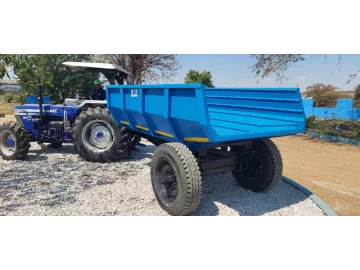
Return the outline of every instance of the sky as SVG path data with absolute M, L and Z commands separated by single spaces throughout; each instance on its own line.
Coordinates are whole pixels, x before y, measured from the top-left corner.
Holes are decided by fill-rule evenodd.
M 299 87 L 301 91 L 305 91 L 307 86 L 316 83 L 333 84 L 341 90 L 353 90 L 356 86 L 360 84 L 360 73 L 351 83 L 347 84 L 350 75 L 360 70 L 360 54 L 342 55 L 341 66 L 335 66 L 338 62 L 338 54 L 328 55 L 326 59 L 324 55 L 317 55 L 314 57 L 308 55 L 306 61 L 301 62 L 291 66 L 285 74 L 289 79 L 281 84 L 276 79 L 273 74 L 267 78 L 258 80 L 250 67 L 255 63 L 255 59 L 251 58 L 250 55 L 210 54 L 179 54 L 177 56 L 182 68 L 178 70 L 178 74 L 169 81 L 161 81 L 158 83 L 184 83 L 184 79 L 189 69 L 193 69 L 201 71 L 206 70 L 211 71 L 215 87 Z
M 341 66 L 335 67 L 338 62 L 338 54 L 328 55 L 325 60 L 325 55 L 317 55 L 314 57 L 308 55 L 306 61 L 304 61 L 292 66 L 285 74 L 289 79 L 281 84 L 275 80 L 275 76 L 273 75 L 265 79 L 258 80 L 250 67 L 256 61 L 248 55 L 187 55 L 183 54 L 178 56 L 179 61 L 182 66 L 178 73 L 169 83 L 184 83 L 184 79 L 189 69 L 193 69 L 201 71 L 206 70 L 211 71 L 215 87 L 297 87 L 297 84 L 301 91 L 305 91 L 307 86 L 316 83 L 333 84 L 341 90 L 353 90 L 360 82 L 360 75 L 347 85 L 349 74 L 353 74 L 360 69 L 360 55 L 342 55 Z

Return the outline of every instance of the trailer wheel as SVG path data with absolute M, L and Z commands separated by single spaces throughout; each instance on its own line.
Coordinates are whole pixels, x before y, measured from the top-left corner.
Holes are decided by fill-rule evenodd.
M 153 190 L 161 208 L 171 215 L 177 216 L 180 215 L 187 215 L 195 211 L 199 204 L 202 191 L 202 179 L 199 167 L 195 157 L 189 149 L 184 145 L 180 143 L 166 143 L 159 146 L 154 152 L 151 165 L 151 178 Z
M 28 132 L 19 124 L 13 121 L 9 121 L 0 126 L 0 154 L 4 160 L 24 160 L 27 156 L 29 151 L 30 145 L 30 140 L 28 136 Z
M 247 156 L 247 160 L 250 168 L 246 171 L 242 171 L 235 170 L 231 172 L 239 185 L 254 192 L 260 192 L 268 190 L 274 187 L 280 180 L 282 176 L 283 169 L 283 165 L 281 155 L 278 149 L 274 143 L 269 139 L 263 139 L 259 140 L 254 140 L 252 143 L 252 151 Z
M 117 125 L 107 109 L 99 108 L 91 108 L 86 111 L 82 112 L 76 120 L 72 128 L 72 139 L 75 147 L 81 157 L 88 161 L 97 162 L 113 162 L 119 160 L 122 155 L 127 152 L 130 144 L 131 137 L 130 130 L 126 129 L 127 128 L 117 126 Z

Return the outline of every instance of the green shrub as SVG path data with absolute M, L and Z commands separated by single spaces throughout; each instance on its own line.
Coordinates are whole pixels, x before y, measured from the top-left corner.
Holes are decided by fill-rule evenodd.
M 354 125 L 355 125 L 354 130 L 354 134 L 355 138 L 360 139 L 360 121 L 356 121 Z
M 19 95 L 14 98 L 16 99 L 14 99 L 16 103 L 25 104 L 26 102 L 25 95 L 20 93 Z
M 10 103 L 14 100 L 14 97 L 12 93 L 6 93 L 5 92 L 4 97 L 5 102 Z
M 313 124 L 316 118 L 315 116 L 309 116 L 311 117 L 307 117 L 306 120 L 306 128 L 308 128 L 312 127 Z
M 316 119 L 307 119 L 307 131 L 311 131 L 317 133 L 338 137 L 346 138 L 351 139 L 360 140 L 360 121 L 353 121 L 338 119 L 322 119 L 324 120 Z M 339 129 L 340 126 L 344 127 Z M 346 130 L 340 130 L 344 128 Z M 308 122 L 310 123 L 308 127 Z

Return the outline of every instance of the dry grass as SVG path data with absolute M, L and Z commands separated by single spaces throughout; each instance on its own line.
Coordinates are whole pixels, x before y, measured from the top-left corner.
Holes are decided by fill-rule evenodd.
M 0 114 L 11 115 L 13 115 L 14 114 L 13 109 L 16 106 L 21 105 L 17 103 L 0 103 Z

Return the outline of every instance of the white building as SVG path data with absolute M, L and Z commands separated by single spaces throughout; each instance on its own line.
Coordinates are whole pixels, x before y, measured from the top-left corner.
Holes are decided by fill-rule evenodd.
M 20 88 L 21 88 L 19 84 L 18 83 L 19 80 L 4 80 L 0 79 L 0 88 L 4 90 L 4 92 L 9 92 L 15 95 L 19 94 Z

